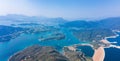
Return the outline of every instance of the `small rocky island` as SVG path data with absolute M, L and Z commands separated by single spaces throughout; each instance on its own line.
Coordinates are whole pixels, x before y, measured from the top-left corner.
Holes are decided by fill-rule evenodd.
M 45 36 L 41 36 L 39 40 L 41 41 L 45 41 L 54 40 L 60 40 L 65 39 L 65 35 L 64 34 L 59 32 L 55 32 L 55 33 Z
M 25 49 L 24 50 L 17 53 L 10 57 L 11 58 L 7 61 L 92 61 L 92 59 L 84 56 L 84 53 L 83 53 L 79 51 L 80 52 L 72 50 L 71 51 L 71 47 L 65 47 L 63 50 L 65 51 L 63 53 L 65 54 L 60 53 L 55 49 L 53 47 L 45 46 L 34 45 L 34 46 L 29 47 Z

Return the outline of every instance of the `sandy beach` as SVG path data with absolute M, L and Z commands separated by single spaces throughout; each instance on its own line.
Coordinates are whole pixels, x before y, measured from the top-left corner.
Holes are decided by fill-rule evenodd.
M 93 61 L 103 61 L 105 56 L 105 53 L 104 48 L 106 47 L 101 47 L 103 46 L 99 47 L 97 50 L 96 48 L 93 56 Z M 103 39 L 102 41 L 101 39 L 101 42 L 107 44 L 111 44 L 107 39 Z
M 104 48 L 106 47 L 101 47 L 103 46 L 99 47 L 97 50 L 96 48 L 94 54 L 92 58 L 93 58 L 93 61 L 103 61 L 105 56 L 105 53 Z M 120 46 L 111 45 L 111 43 L 118 43 L 116 42 L 110 42 L 106 39 L 109 38 L 117 38 L 115 37 L 120 36 L 116 34 L 115 36 L 105 37 L 106 38 L 100 41 L 105 44 L 110 44 L 109 48 L 110 47 L 120 48 Z
M 96 50 L 95 50 L 93 58 L 93 61 L 103 61 L 105 56 L 105 54 L 104 47 L 100 47 Z

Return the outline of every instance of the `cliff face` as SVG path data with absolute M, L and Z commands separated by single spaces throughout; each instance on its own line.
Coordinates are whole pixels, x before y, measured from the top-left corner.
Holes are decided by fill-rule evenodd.
M 84 54 L 82 52 L 74 51 L 69 50 L 67 47 L 63 49 L 64 51 L 64 55 L 59 53 L 59 52 L 54 49 L 55 48 L 44 46 L 35 45 L 30 47 L 29 47 L 18 53 L 12 56 L 8 61 L 92 61 L 92 59 L 84 56 Z
M 64 56 L 55 50 L 54 48 L 50 47 L 44 47 L 36 45 L 34 46 L 30 46 L 32 47 L 27 48 L 20 52 L 12 56 L 9 60 L 10 61 L 68 61 L 68 59 Z

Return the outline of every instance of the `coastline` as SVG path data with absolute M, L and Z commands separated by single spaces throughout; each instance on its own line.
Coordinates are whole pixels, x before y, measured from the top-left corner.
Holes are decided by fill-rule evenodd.
M 120 31 L 114 31 L 113 29 L 113 32 L 117 35 L 113 36 L 105 37 L 105 38 L 101 40 L 101 42 L 106 44 L 110 44 L 110 46 L 108 47 L 104 47 L 102 46 L 97 49 L 96 48 L 94 54 L 92 58 L 93 58 L 93 61 L 103 61 L 105 57 L 105 52 L 104 48 L 111 48 L 109 47 L 119 48 L 120 50 L 120 46 L 113 45 L 110 43 L 118 43 L 116 42 L 110 42 L 106 39 L 111 38 L 115 38 L 119 36 L 120 36 L 120 35 L 119 35 L 115 32 L 120 32 Z
M 114 36 L 105 37 L 105 39 L 103 39 L 100 41 L 106 44 L 110 44 L 111 45 L 108 47 L 104 47 L 102 46 L 97 49 L 94 49 L 95 52 L 94 53 L 93 58 L 92 56 L 93 60 L 94 61 L 103 61 L 105 57 L 105 53 L 104 48 L 111 48 L 109 47 L 119 48 L 120 50 L 120 46 L 113 45 L 110 43 L 114 43 L 114 42 L 110 42 L 106 39 L 111 38 L 115 38 L 119 36 L 117 33 L 115 36 Z M 93 45 L 89 44 L 80 44 L 84 46 L 89 46 L 93 47 Z M 9 61 L 10 58 L 14 55 L 20 52 L 22 51 L 20 51 L 18 52 L 17 52 L 10 56 L 8 60 Z M 72 50 L 75 51 L 76 49 L 72 47 L 68 47 Z M 77 45 L 79 44 L 75 44 L 75 46 Z M 115 42 L 115 43 L 116 43 L 117 42 Z M 25 49 L 25 48 L 24 47 L 24 49 Z
M 8 58 L 7 61 L 10 61 L 10 58 L 15 55 L 21 52 L 23 52 L 21 51 L 27 48 L 26 46 L 25 48 L 24 48 L 21 50 L 15 53 Z
M 116 35 L 113 36 L 105 37 L 105 41 L 106 40 L 109 38 L 115 38 L 119 36 L 120 35 L 115 32 L 120 32 L 119 30 L 112 30 L 112 32 Z
M 93 58 L 93 61 L 104 61 L 105 56 L 105 52 L 104 48 L 109 48 L 111 45 L 111 42 L 110 42 L 106 39 L 112 37 L 117 37 L 115 36 L 111 36 L 109 37 L 105 37 L 105 39 L 102 39 L 101 42 L 105 44 L 110 44 L 110 46 L 108 47 L 106 47 L 102 46 L 97 49 L 96 48 L 94 54 L 92 58 Z
M 89 44 L 77 44 L 73 45 L 74 47 L 81 46 L 89 46 L 93 48 L 93 45 Z
M 94 54 L 92 58 L 93 58 L 93 61 L 104 61 L 105 56 L 105 52 L 104 48 L 107 48 L 103 46 L 102 46 L 100 47 L 99 48 L 94 50 Z M 111 44 L 107 39 L 107 38 L 103 39 L 100 41 L 105 44 Z
M 113 32 L 117 35 L 113 36 L 105 37 L 104 42 L 108 44 L 109 42 L 110 46 L 108 47 L 103 47 L 106 48 L 110 48 L 111 47 L 120 49 L 120 46 L 113 45 L 110 43 L 118 43 L 116 42 L 110 42 L 106 39 L 111 38 L 115 38 L 120 36 L 120 35 L 115 32 L 120 32 L 119 30 L 113 30 Z
M 104 47 L 99 47 L 99 48 L 95 50 L 93 57 L 93 61 L 103 61 L 105 56 L 105 54 Z

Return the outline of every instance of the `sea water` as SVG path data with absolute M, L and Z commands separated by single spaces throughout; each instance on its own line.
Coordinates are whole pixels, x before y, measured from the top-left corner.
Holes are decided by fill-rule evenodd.
M 94 49 L 90 46 L 79 46 L 76 48 L 80 50 L 86 55 L 84 56 L 91 57 L 92 57 L 94 53 Z
M 111 48 L 113 47 L 109 48 L 105 48 L 105 57 L 104 61 L 120 61 L 120 49 L 116 48 Z
M 104 61 L 120 61 L 120 49 L 111 47 L 112 48 L 105 48 L 105 57 Z M 108 38 L 108 41 L 113 42 L 118 42 L 113 45 L 120 46 L 120 36 L 116 37 L 117 38 Z M 119 34 L 120 35 L 120 33 L 116 33 Z
M 28 46 L 35 44 L 38 44 L 40 42 L 38 41 L 37 40 L 38 35 L 24 34 L 23 34 L 18 37 L 9 41 L 10 42 L 6 42 L 0 43 L 0 61 L 7 61 L 10 56 L 19 51 L 22 50 Z
M 71 32 L 67 29 L 61 29 L 61 30 L 65 35 L 66 36 L 65 39 L 61 40 L 56 40 L 58 41 L 53 40 L 45 41 L 39 41 L 39 39 L 42 34 L 22 34 L 18 37 L 9 41 L 10 42 L 0 42 L 0 61 L 7 61 L 9 57 L 18 52 L 29 46 L 37 44 L 44 46 L 51 46 L 55 47 L 58 51 L 62 51 L 62 48 L 65 46 L 67 46 L 76 44 L 83 43 L 81 42 L 76 38 L 73 36 Z

